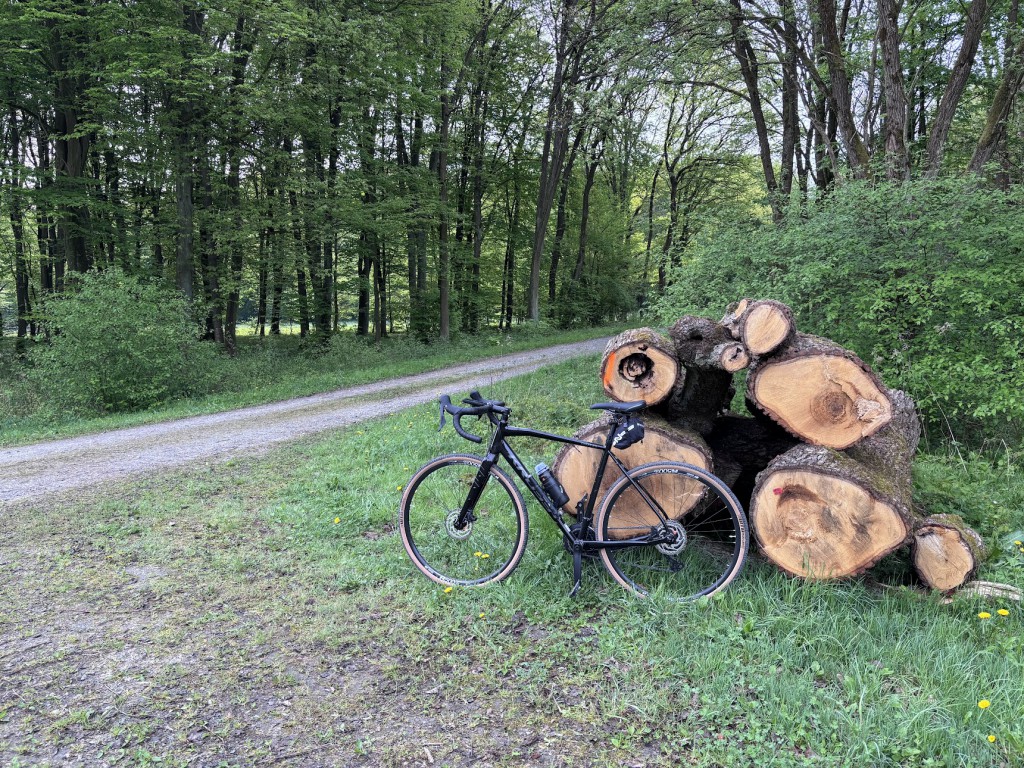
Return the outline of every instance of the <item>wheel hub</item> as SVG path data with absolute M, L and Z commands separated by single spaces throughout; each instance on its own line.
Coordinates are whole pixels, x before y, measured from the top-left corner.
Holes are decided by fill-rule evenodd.
M 662 527 L 662 532 L 667 536 L 668 540 L 656 545 L 658 551 L 667 556 L 674 556 L 680 554 L 686 547 L 688 542 L 686 531 L 683 525 L 677 521 L 668 519 Z
M 445 524 L 445 528 L 448 535 L 452 538 L 461 541 L 468 539 L 472 531 L 472 521 L 467 520 L 463 528 L 459 529 L 457 525 L 461 510 L 454 510 L 447 514 Z

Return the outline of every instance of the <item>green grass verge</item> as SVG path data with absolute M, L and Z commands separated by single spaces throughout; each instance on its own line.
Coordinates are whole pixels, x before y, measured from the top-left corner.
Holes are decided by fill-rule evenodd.
M 388 338 L 377 345 L 348 333 L 337 335 L 327 349 L 318 348 L 294 335 L 263 339 L 248 337 L 239 338 L 239 354 L 234 358 L 218 357 L 213 371 L 195 372 L 207 382 L 212 394 L 175 401 L 145 411 L 99 415 L 70 413 L 59 403 L 47 403 L 21 376 L 22 369 L 13 353 L 13 339 L 0 340 L 0 447 L 53 438 L 72 436 L 223 411 L 330 391 L 339 388 L 440 369 L 453 365 L 542 347 L 612 335 L 626 328 L 622 325 L 585 329 L 522 328 L 509 332 L 490 331 L 444 344 L 422 345 L 400 335 Z
M 531 500 L 531 541 L 519 569 L 501 585 L 447 593 L 418 574 L 405 557 L 393 523 L 402 485 L 419 464 L 440 453 L 468 450 L 451 429 L 436 432 L 436 407 L 426 405 L 254 460 L 169 475 L 99 498 L 19 509 L 0 527 L 0 574 L 13 598 L 0 612 L 0 635 L 9 654 L 48 637 L 47 616 L 71 616 L 53 655 L 16 663 L 0 711 L 0 756 L 13 765 L 44 765 L 51 754 L 94 756 L 99 742 L 113 764 L 211 765 L 268 762 L 353 765 L 772 766 L 1014 766 L 1024 764 L 1024 607 L 1010 602 L 961 599 L 948 604 L 906 586 L 881 587 L 869 579 L 817 584 L 790 579 L 753 557 L 735 585 L 714 599 L 680 607 L 632 598 L 597 566 L 587 567 L 580 597 L 569 599 L 571 565 L 555 528 Z M 1024 584 L 1024 554 L 1012 543 L 1024 534 L 1024 489 L 1014 465 L 921 456 L 916 471 L 919 494 L 938 510 L 961 512 L 994 549 L 979 578 Z M 595 360 L 584 358 L 497 385 L 484 394 L 509 401 L 516 423 L 565 432 L 590 419 L 586 404 L 602 398 L 593 376 Z M 99 686 L 118 691 L 117 708 L 103 708 L 89 692 Z M 901 559 L 893 557 L 878 574 L 893 585 L 902 581 Z M 552 458 L 544 443 L 523 441 L 531 461 Z M 101 667 L 99 649 L 122 663 L 120 671 Z

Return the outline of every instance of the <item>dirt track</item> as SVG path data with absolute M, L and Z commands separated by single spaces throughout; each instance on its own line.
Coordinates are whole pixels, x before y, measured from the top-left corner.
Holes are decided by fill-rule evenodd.
M 0 503 L 19 501 L 175 467 L 198 461 L 223 460 L 242 454 L 248 456 L 280 443 L 362 421 L 436 399 L 441 391 L 461 392 L 523 374 L 570 357 L 601 352 L 607 340 L 599 339 L 507 355 L 482 361 L 286 401 L 227 412 L 0 450 Z

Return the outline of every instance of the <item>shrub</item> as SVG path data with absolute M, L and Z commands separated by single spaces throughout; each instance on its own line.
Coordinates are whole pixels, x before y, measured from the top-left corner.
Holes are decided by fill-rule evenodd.
M 891 185 L 846 184 L 815 206 L 793 211 L 780 227 L 752 225 L 725 227 L 699 242 L 687 255 L 656 310 L 666 319 L 688 312 L 722 313 L 726 302 L 745 296 L 777 298 L 793 307 L 802 331 L 825 335 L 853 349 L 876 368 L 889 385 L 907 390 L 918 402 L 928 423 L 946 433 L 977 444 L 992 438 L 1019 441 L 1024 421 L 1024 324 L 1020 301 L 1024 286 L 1024 190 L 1003 191 L 979 188 L 967 180 L 944 180 Z
M 46 394 L 51 406 L 82 412 L 121 412 L 147 408 L 181 396 L 203 392 L 208 388 L 210 371 L 216 351 L 197 340 L 197 328 L 190 318 L 189 306 L 180 294 L 155 282 L 137 280 L 114 268 L 82 275 L 75 290 L 48 300 L 43 308 L 43 320 L 49 332 L 49 343 L 40 343 L 31 351 L 32 379 Z

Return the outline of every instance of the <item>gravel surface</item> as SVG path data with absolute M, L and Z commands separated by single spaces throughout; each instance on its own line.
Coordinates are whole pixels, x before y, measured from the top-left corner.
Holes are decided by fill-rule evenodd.
M 0 503 L 13 502 L 171 468 L 196 461 L 226 460 L 236 455 L 250 456 L 273 445 L 391 413 L 436 399 L 442 392 L 460 393 L 519 375 L 576 356 L 601 352 L 608 339 L 599 339 L 507 355 L 430 372 L 396 378 L 327 393 L 233 411 L 0 450 Z

